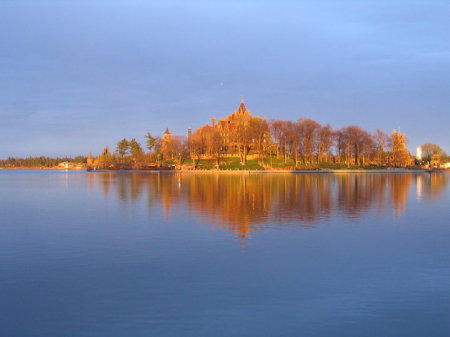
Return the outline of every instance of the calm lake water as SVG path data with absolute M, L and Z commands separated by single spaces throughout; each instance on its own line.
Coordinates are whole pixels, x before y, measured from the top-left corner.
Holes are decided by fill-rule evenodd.
M 450 174 L 260 174 L 238 175 L 160 173 L 96 173 L 35 170 L 0 170 L 0 337 L 119 336 L 123 337 L 146 336 L 206 336 L 322 336 L 326 337 L 377 336 L 450 336 Z

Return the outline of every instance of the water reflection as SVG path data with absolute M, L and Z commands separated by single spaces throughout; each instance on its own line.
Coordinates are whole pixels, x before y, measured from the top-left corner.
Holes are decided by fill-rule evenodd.
M 196 216 L 211 224 L 230 231 L 236 236 L 245 239 L 252 231 L 261 229 L 268 225 L 293 224 L 303 227 L 313 227 L 320 221 L 325 220 L 333 216 L 343 216 L 347 218 L 360 219 L 371 210 L 380 213 L 390 209 L 393 214 L 401 216 L 407 208 L 409 194 L 416 193 L 418 199 L 431 200 L 438 198 L 448 186 L 448 174 L 263 174 L 217 174 L 211 173 L 201 174 L 187 173 L 121 173 L 88 173 L 89 188 L 93 190 L 100 188 L 106 198 L 114 192 L 122 203 L 134 203 L 142 198 L 146 198 L 149 209 L 160 206 L 168 218 L 174 208 L 185 206 Z

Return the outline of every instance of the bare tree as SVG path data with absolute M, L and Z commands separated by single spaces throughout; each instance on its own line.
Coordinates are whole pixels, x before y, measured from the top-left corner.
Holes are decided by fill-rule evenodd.
M 422 145 L 421 144 L 422 154 L 424 159 L 428 161 L 431 160 L 432 155 L 438 154 L 441 158 L 445 159 L 447 156 L 447 154 L 439 145 L 431 143 L 426 143 Z
M 347 166 L 350 166 L 351 161 L 353 158 L 353 165 L 364 165 L 369 154 L 373 148 L 373 141 L 371 136 L 368 132 L 357 126 L 352 125 L 344 128 L 339 131 L 342 133 L 342 139 L 346 145 L 346 156 Z
M 206 152 L 210 157 L 214 159 L 217 167 L 219 166 L 225 147 L 224 141 L 218 129 L 213 127 L 209 127 L 204 129 L 203 133 L 205 138 L 205 147 Z
M 320 128 L 320 124 L 313 120 L 308 118 L 301 118 L 297 121 L 299 136 L 300 134 L 300 152 L 302 157 L 305 164 L 312 164 L 315 151 L 316 138 L 318 129 Z
M 235 145 L 239 156 L 241 165 L 246 165 L 247 156 L 251 148 L 252 140 L 249 123 L 243 122 L 238 124 L 237 124 L 232 133 L 232 141 Z
M 202 129 L 199 129 L 191 135 L 189 143 L 189 150 L 191 158 L 194 164 L 194 167 L 197 168 L 200 160 L 203 155 L 205 154 L 206 148 L 206 140 L 205 136 L 202 131 Z
M 264 160 L 265 154 L 265 147 L 269 144 L 270 140 L 269 126 L 266 120 L 258 117 L 255 117 L 250 120 L 250 125 L 249 129 L 251 133 L 253 147 L 254 147 L 255 151 L 258 155 L 258 159 L 261 164 Z
M 188 156 L 188 146 L 186 138 L 182 136 L 173 136 L 172 140 L 173 144 L 173 150 L 174 152 L 173 156 L 176 160 L 177 166 L 180 167 Z
M 391 140 L 389 136 L 381 130 L 380 129 L 376 129 L 374 134 L 373 137 L 375 151 L 374 152 L 374 160 L 377 166 L 383 166 L 383 164 L 386 164 L 387 160 L 387 152 L 390 145 Z
M 285 136 L 283 130 L 283 122 L 285 121 L 279 120 L 272 120 L 269 122 L 269 126 L 272 138 L 274 139 L 276 146 L 276 152 L 277 158 L 279 158 L 280 152 L 285 154 Z M 284 155 L 284 156 L 286 162 L 286 156 Z
M 331 148 L 333 145 L 334 137 L 334 133 L 330 125 L 320 126 L 317 131 L 316 145 L 317 163 L 323 162 L 324 161 L 328 162 L 330 154 Z

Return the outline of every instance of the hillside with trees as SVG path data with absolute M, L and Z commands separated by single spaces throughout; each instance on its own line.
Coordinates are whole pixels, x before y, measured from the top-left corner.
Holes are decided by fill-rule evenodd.
M 350 125 L 336 130 L 330 124 L 322 125 L 311 118 L 300 118 L 294 121 L 288 120 L 268 120 L 251 114 L 242 101 L 238 109 L 226 117 L 218 120 L 212 116 L 211 122 L 197 129 L 193 132 L 189 128 L 187 136 L 172 135 L 168 128 L 161 137 L 145 134 L 145 150 L 135 138 L 129 140 L 125 139 L 119 140 L 112 154 L 107 147 L 98 158 L 88 158 L 88 165 L 99 167 L 120 168 L 163 168 L 208 169 L 214 168 L 227 169 L 286 169 L 355 168 L 416 167 L 425 163 L 418 162 L 409 152 L 406 146 L 406 135 L 395 130 L 389 135 L 378 128 L 372 133 L 356 125 Z M 436 144 L 424 144 L 425 161 L 433 154 L 438 153 L 444 157 L 445 152 Z

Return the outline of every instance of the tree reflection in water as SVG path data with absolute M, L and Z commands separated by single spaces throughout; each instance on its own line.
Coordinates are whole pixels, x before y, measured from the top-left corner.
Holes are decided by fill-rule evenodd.
M 245 239 L 251 232 L 268 226 L 294 224 L 303 227 L 312 227 L 321 220 L 336 216 L 343 216 L 348 218 L 361 219 L 370 208 L 379 213 L 390 207 L 394 215 L 401 215 L 406 210 L 408 197 L 414 185 L 417 198 L 431 200 L 439 197 L 448 185 L 448 174 L 381 174 L 377 173 L 347 174 L 280 174 L 272 173 L 250 174 L 192 173 L 164 172 L 133 172 L 127 173 L 100 172 L 88 174 L 88 184 L 91 189 L 101 188 L 105 196 L 115 192 L 122 203 L 134 202 L 146 197 L 150 209 L 161 206 L 166 216 L 170 216 L 171 210 L 184 203 L 196 215 L 212 225 L 231 231 L 234 236 Z

